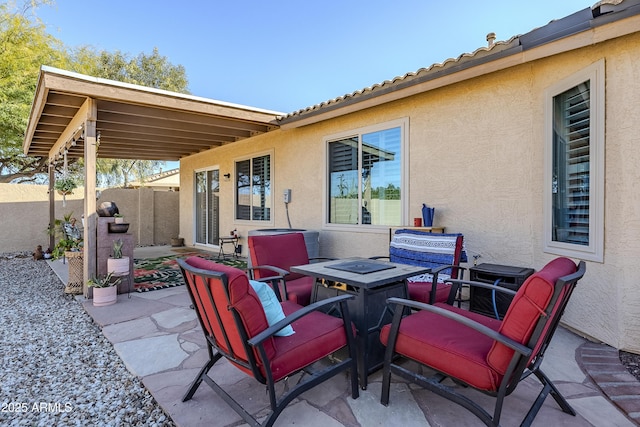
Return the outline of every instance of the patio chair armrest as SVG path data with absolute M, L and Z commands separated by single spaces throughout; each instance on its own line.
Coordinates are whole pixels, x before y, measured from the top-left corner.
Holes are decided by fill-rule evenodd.
M 415 301 L 394 297 L 387 299 L 387 303 L 408 307 L 414 310 L 425 310 L 438 315 L 448 318 L 477 331 L 509 347 L 519 353 L 527 357 L 531 355 L 532 349 L 505 336 L 492 329 L 473 320 L 454 312 L 435 306 Z M 397 316 L 393 318 L 394 328 L 396 321 L 401 322 L 402 316 Z M 395 313 L 403 313 L 402 309 L 396 308 Z
M 289 274 L 290 274 L 290 272 L 281 268 L 275 266 L 269 265 L 260 265 L 258 266 L 252 266 L 249 270 L 253 271 L 262 269 L 265 270 L 270 270 L 276 272 L 278 276 L 283 276 L 283 277 Z
M 430 304 L 434 304 L 436 302 L 436 298 L 438 281 L 438 276 L 441 271 L 448 269 L 457 269 L 457 277 L 460 277 L 461 272 L 463 272 L 466 268 L 455 265 L 442 265 L 438 267 L 430 269 L 427 273 L 432 275 L 431 285 Z M 458 291 L 459 286 L 453 285 L 447 303 L 452 304 Z M 449 278 L 444 280 L 445 284 L 446 283 L 450 282 Z
M 300 318 L 320 309 L 337 303 L 341 304 L 343 313 L 347 313 L 343 317 L 343 321 L 351 320 L 348 312 L 348 308 L 346 301 L 356 297 L 353 295 L 340 295 L 335 297 L 330 298 L 314 303 L 294 312 L 275 324 L 266 329 L 249 340 L 247 341 L 251 346 L 256 347 L 282 329 Z
M 278 301 L 282 302 L 283 300 L 282 293 L 280 289 L 279 283 L 281 283 L 283 290 L 286 294 L 287 290 L 286 289 L 286 281 L 284 277 L 280 275 L 276 276 L 272 276 L 256 279 L 250 279 L 260 282 L 268 283 L 274 292 Z
M 495 290 L 509 295 L 516 295 L 517 291 L 507 288 L 501 286 L 497 286 L 493 284 L 473 281 L 460 280 L 456 279 L 447 279 L 446 282 L 451 283 L 458 286 L 465 285 L 476 287 L 479 287 L 491 290 Z
M 451 269 L 453 268 L 462 271 L 466 270 L 466 268 L 458 265 L 443 265 L 436 268 L 432 269 L 431 268 L 431 273 L 435 276 L 442 271 L 446 269 Z M 451 279 L 454 280 L 458 280 L 456 279 Z

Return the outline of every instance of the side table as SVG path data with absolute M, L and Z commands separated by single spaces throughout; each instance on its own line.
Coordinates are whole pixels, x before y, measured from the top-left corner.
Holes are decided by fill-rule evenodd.
M 237 234 L 233 236 L 221 237 L 219 239 L 219 248 L 218 259 L 224 259 L 228 256 L 232 256 L 237 259 L 238 255 L 238 251 L 239 247 L 238 244 L 239 240 L 239 236 Z M 229 244 L 233 246 L 233 251 L 231 254 L 225 253 L 224 247 Z
M 497 285 L 515 291 L 517 291 L 527 278 L 534 273 L 534 269 L 523 267 L 483 263 L 469 269 L 470 273 L 470 280 Z M 470 311 L 489 316 L 503 318 L 508 309 L 513 297 L 499 292 L 495 292 L 495 302 L 492 290 L 471 286 L 470 295 Z

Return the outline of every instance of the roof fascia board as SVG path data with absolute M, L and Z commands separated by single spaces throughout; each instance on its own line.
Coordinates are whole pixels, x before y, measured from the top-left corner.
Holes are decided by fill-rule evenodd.
M 593 17 L 591 8 L 586 8 L 559 20 L 553 21 L 542 27 L 537 28 L 527 33 L 520 36 L 520 42 L 525 50 L 531 49 L 546 43 L 560 39 L 589 29 L 591 25 L 590 23 Z
M 40 117 L 45 106 L 48 93 L 48 89 L 44 83 L 44 71 L 41 70 L 39 76 L 33 101 L 28 121 L 28 125 L 23 143 L 23 151 L 25 155 L 28 155 L 29 149 L 39 120 L 36 118 Z
M 595 43 L 638 32 L 640 27 L 638 23 L 640 20 L 640 4 L 638 4 L 618 12 L 608 13 L 600 16 L 594 20 L 594 27 L 600 30 L 596 33 L 598 38 L 594 40 Z M 615 22 L 617 25 L 607 25 Z
M 555 42 L 543 44 L 534 49 L 527 50 L 523 52 L 525 57 L 524 62 L 527 62 L 552 56 L 561 53 L 593 45 L 638 32 L 640 28 L 640 8 L 638 8 L 635 14 L 628 14 L 628 17 L 614 19 L 604 23 L 600 22 L 589 30 L 561 39 Z M 606 25 L 611 23 L 615 21 L 615 25 Z
M 161 108 L 178 109 L 198 113 L 231 117 L 239 120 L 256 121 L 264 123 L 275 122 L 275 118 L 283 113 L 234 104 L 173 92 L 88 76 L 44 66 L 43 70 L 50 79 L 46 78 L 49 90 L 55 90 L 82 95 L 98 99 L 107 99 L 137 104 L 144 104 Z
M 608 13 L 587 21 L 587 25 L 576 23 L 581 19 L 587 19 L 586 12 L 590 18 L 592 9 L 588 8 L 569 16 L 569 25 L 566 31 L 555 31 L 555 39 L 550 36 L 550 32 L 540 33 L 534 38 L 525 39 L 526 44 L 483 57 L 470 59 L 460 64 L 434 71 L 430 71 L 421 76 L 380 88 L 373 91 L 321 107 L 314 111 L 303 113 L 299 116 L 286 117 L 280 120 L 280 128 L 284 130 L 300 127 L 348 114 L 449 85 L 521 64 L 592 45 L 612 39 L 637 32 L 640 27 L 640 5 L 634 5 L 621 11 Z

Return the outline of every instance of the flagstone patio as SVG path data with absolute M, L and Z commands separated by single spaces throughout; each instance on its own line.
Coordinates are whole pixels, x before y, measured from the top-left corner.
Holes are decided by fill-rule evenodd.
M 204 425 L 231 426 L 240 425 L 241 418 L 205 384 L 200 387 L 192 400 L 182 403 L 182 395 L 207 359 L 207 350 L 185 287 L 180 286 L 148 292 L 120 295 L 117 304 L 105 307 L 94 307 L 81 296 L 76 297 L 113 345 L 129 370 L 141 378 L 144 384 L 177 425 L 187 427 Z M 479 421 L 465 410 L 431 393 L 397 379 L 392 386 L 390 406 L 380 405 L 381 372 L 370 375 L 368 388 L 355 400 L 350 398 L 347 377 L 339 376 L 307 392 L 290 404 L 275 425 L 335 426 L 416 425 L 478 425 Z M 631 426 L 635 423 L 612 402 L 582 369 L 584 349 L 611 348 L 591 343 L 563 328 L 559 328 L 546 355 L 543 367 L 579 415 L 573 417 L 563 413 L 551 398 L 547 399 L 533 425 L 597 426 L 604 425 Z M 259 415 L 267 412 L 268 400 L 264 387 L 229 364 L 223 362 L 212 369 L 211 375 L 240 398 L 248 411 Z M 534 379 L 527 379 L 505 402 L 502 425 L 518 425 L 541 387 Z M 153 257 L 172 252 L 170 247 L 136 248 L 136 257 Z M 615 369 L 622 366 L 619 360 L 609 359 L 607 364 L 598 363 L 597 370 Z M 480 400 L 489 402 L 492 398 L 483 395 Z M 630 413 L 637 418 L 640 414 Z M 618 381 L 627 377 L 619 376 Z

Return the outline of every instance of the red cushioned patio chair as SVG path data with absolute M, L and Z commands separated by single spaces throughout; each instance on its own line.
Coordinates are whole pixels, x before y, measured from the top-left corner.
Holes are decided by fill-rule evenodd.
M 321 258 L 309 258 L 303 234 L 294 232 L 272 235 L 257 235 L 247 237 L 252 268 L 249 272 L 257 279 L 264 279 L 275 275 L 284 277 L 284 285 L 282 286 L 283 300 L 289 300 L 305 306 L 310 303 L 312 291 L 315 280 L 314 278 L 290 271 L 291 266 L 308 264 L 312 261 L 318 260 Z
M 430 273 L 408 278 L 407 282 L 409 299 L 430 304 L 447 301 L 450 294 L 451 284 L 446 280 L 460 278 L 464 268 L 460 266 L 460 262 L 466 262 L 466 254 L 463 248 L 463 235 L 450 233 L 433 233 L 416 230 L 404 229 L 397 229 L 393 235 L 390 243 L 388 259 L 392 262 L 404 264 L 431 268 Z M 388 257 L 373 257 L 377 259 Z
M 498 290 L 516 295 L 502 321 L 441 303 L 430 305 L 392 297 L 387 302 L 395 309 L 392 324 L 383 326 L 380 338 L 386 347 L 381 403 L 388 406 L 391 374 L 392 372 L 466 408 L 488 426 L 499 425 L 504 398 L 513 392 L 521 380 L 532 374 L 543 384 L 542 390 L 521 425 L 530 425 L 549 393 L 565 413 L 576 414 L 551 381 L 540 369 L 544 353 L 556 329 L 568 301 L 579 279 L 583 277 L 586 267 L 582 260 L 578 266 L 568 258 L 557 258 L 546 265 L 543 269 L 529 277 L 517 292 L 502 288 Z M 459 393 L 456 388 L 442 383 L 449 376 L 455 383 L 469 386 L 483 393 L 496 397 L 495 407 L 492 415 L 471 399 Z M 402 356 L 434 370 L 437 374 L 428 378 L 396 363 L 396 356 Z M 475 286 L 494 288 L 488 283 L 463 282 Z M 418 311 L 403 317 L 404 306 Z
M 269 327 L 262 303 L 245 273 L 241 270 L 196 257 L 178 261 L 207 343 L 209 360 L 201 370 L 185 395 L 183 401 L 190 400 L 203 380 L 251 426 L 261 425 L 271 426 L 287 405 L 297 396 L 341 372 L 349 371 L 352 398 L 358 398 L 358 380 L 355 350 L 354 330 L 350 320 L 347 301 L 352 296 L 346 295 L 333 298 L 305 307 L 286 300 L 280 304 L 286 318 Z M 262 384 L 266 384 L 270 400 L 271 412 L 261 424 L 250 414 L 208 374 L 212 367 L 224 357 L 233 365 Z M 275 388 L 276 383 L 301 371 L 305 373 L 294 386 L 277 395 Z M 334 363 L 315 363 L 346 346 L 349 351 L 342 361 Z M 293 326 L 293 334 L 288 336 L 274 335 L 289 325 Z M 323 313 L 319 309 L 337 313 L 340 317 Z

